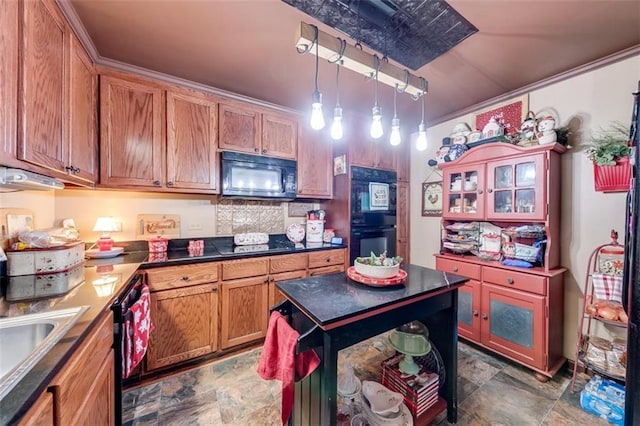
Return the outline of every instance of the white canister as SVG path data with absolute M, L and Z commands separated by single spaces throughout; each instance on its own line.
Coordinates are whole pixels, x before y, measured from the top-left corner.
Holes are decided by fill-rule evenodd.
M 323 242 L 324 221 L 322 220 L 307 220 L 306 225 L 306 242 Z

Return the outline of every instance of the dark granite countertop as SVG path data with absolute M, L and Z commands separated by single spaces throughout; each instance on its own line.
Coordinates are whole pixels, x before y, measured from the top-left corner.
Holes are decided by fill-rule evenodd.
M 88 310 L 65 336 L 48 352 L 0 402 L 0 425 L 10 424 L 25 413 L 69 358 L 80 342 L 93 326 L 100 314 L 108 310 L 122 290 L 138 270 L 166 266 L 255 257 L 333 249 L 346 248 L 346 245 L 334 245 L 322 243 L 294 244 L 287 240 L 284 234 L 270 235 L 269 244 L 257 246 L 233 246 L 233 237 L 222 237 L 179 239 L 170 239 L 167 254 L 149 253 L 146 240 L 115 243 L 125 248 L 124 254 L 108 259 L 87 259 L 79 272 L 80 277 L 75 277 L 68 287 L 57 283 L 59 294 L 38 292 L 37 288 L 12 291 L 8 286 L 17 285 L 23 286 L 27 277 L 0 278 L 0 317 L 9 317 L 88 305 Z M 189 240 L 204 240 L 204 249 L 198 253 L 188 251 Z M 97 285 L 99 278 L 112 277 L 108 289 Z M 33 297 L 29 298 L 30 290 Z
M 356 282 L 350 279 L 343 273 L 315 276 L 276 283 L 277 287 L 298 307 L 311 319 L 320 326 L 326 326 L 336 322 L 367 313 L 382 308 L 448 288 L 457 288 L 466 282 L 468 278 L 415 265 L 407 265 L 402 268 L 407 272 L 407 278 L 403 284 L 384 287 L 374 287 Z

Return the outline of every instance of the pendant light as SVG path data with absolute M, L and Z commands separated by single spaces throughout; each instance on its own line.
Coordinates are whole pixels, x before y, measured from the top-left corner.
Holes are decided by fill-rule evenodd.
M 319 46 L 318 37 L 318 28 L 314 25 L 314 41 L 316 49 L 315 78 L 315 90 L 312 95 L 312 107 L 310 123 L 312 129 L 317 130 L 324 128 L 325 124 L 322 108 L 322 95 L 319 91 L 318 86 L 318 69 L 319 63 L 318 44 Z
M 424 78 L 420 78 L 422 85 L 422 95 L 421 93 L 422 101 L 422 116 L 421 121 L 419 125 L 418 131 L 418 135 L 416 141 L 416 149 L 419 151 L 423 151 L 427 149 L 427 139 L 426 130 L 424 122 L 424 111 L 426 88 L 426 81 Z
M 393 146 L 398 146 L 401 142 L 401 138 L 399 120 L 397 117 L 397 94 L 399 90 L 397 83 L 394 92 L 394 115 L 391 124 L 390 144 Z
M 381 108 L 378 104 L 378 73 L 380 65 L 380 60 L 377 55 L 374 55 L 375 68 L 375 92 L 374 105 L 372 109 L 372 122 L 370 132 L 370 134 L 373 139 L 377 139 L 383 136 L 382 119 L 382 112 Z
M 338 60 L 336 67 L 336 105 L 334 109 L 334 113 L 333 120 L 330 133 L 333 140 L 339 140 L 343 137 L 342 114 L 342 109 L 340 105 L 339 98 L 339 78 L 340 66 L 343 60 Z

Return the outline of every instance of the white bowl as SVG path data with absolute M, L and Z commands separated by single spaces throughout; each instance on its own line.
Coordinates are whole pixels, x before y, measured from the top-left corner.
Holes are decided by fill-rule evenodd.
M 366 277 L 373 278 L 377 278 L 382 279 L 391 278 L 398 275 L 399 271 L 400 265 L 398 264 L 391 266 L 379 266 L 369 265 L 361 263 L 360 264 L 357 259 L 354 262 L 354 267 L 356 272 Z

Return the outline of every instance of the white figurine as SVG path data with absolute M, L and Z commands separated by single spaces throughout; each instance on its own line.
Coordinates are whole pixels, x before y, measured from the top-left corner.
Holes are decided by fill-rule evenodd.
M 549 144 L 557 142 L 557 136 L 555 130 L 555 119 L 550 116 L 546 116 L 539 121 L 537 129 L 537 137 L 539 144 Z
M 483 139 L 489 138 L 497 136 L 500 136 L 504 134 L 504 130 L 500 124 L 498 123 L 496 119 L 492 117 L 482 130 Z

